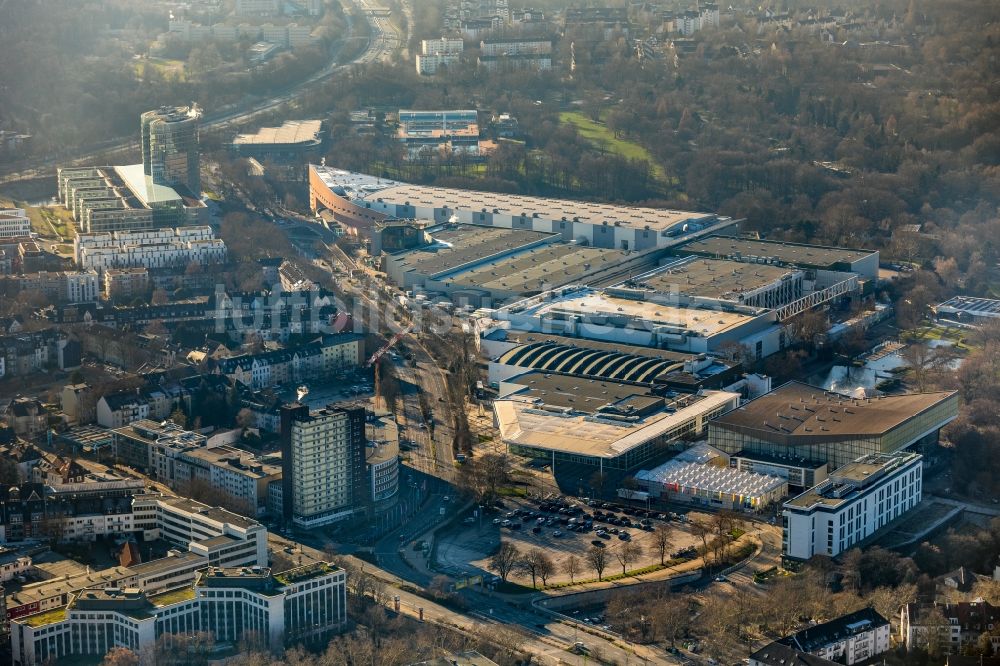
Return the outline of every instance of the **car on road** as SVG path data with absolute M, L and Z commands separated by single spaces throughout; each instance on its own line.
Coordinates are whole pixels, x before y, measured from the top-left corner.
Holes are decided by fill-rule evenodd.
M 443 502 L 448 502 L 450 501 L 450 497 L 448 496 L 444 496 L 442 499 Z
M 724 575 L 720 575 L 715 578 L 716 583 L 717 582 L 727 582 L 730 580 Z

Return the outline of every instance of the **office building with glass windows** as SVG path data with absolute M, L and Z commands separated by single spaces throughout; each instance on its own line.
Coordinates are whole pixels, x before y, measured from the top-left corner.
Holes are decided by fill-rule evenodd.
M 956 418 L 958 413 L 958 397 L 956 392 L 932 392 L 857 398 L 829 391 L 800 382 L 790 382 L 713 420 L 708 425 L 708 438 L 711 445 L 736 457 L 760 457 L 761 462 L 808 460 L 807 467 L 825 464 L 829 470 L 837 469 L 864 456 L 891 453 L 906 449 L 918 451 L 937 442 L 940 429 Z
M 277 574 L 261 567 L 227 569 L 207 568 L 200 571 L 194 583 L 150 596 L 141 588 L 100 587 L 88 588 L 75 593 L 67 605 L 11 621 L 12 663 L 16 666 L 33 666 L 69 656 L 100 658 L 116 647 L 124 647 L 136 653 L 156 649 L 169 649 L 171 636 L 207 631 L 217 643 L 236 645 L 243 642 L 274 649 L 289 644 L 320 642 L 341 631 L 346 623 L 346 572 L 327 562 L 318 562 Z
M 807 560 L 817 554 L 834 557 L 850 549 L 919 504 L 922 496 L 922 455 L 901 452 L 890 454 L 873 454 L 862 457 L 832 473 L 828 479 L 785 503 L 783 514 L 783 555 L 794 560 Z
M 143 171 L 155 184 L 171 186 L 182 186 L 197 197 L 200 193 L 200 166 L 199 125 L 202 111 L 196 106 L 184 107 L 161 107 L 140 115 Z

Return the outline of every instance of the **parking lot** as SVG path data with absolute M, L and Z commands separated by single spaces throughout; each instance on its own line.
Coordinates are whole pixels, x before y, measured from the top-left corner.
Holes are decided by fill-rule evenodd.
M 627 570 L 631 571 L 659 563 L 659 553 L 655 543 L 653 529 L 664 523 L 671 527 L 671 535 L 666 557 L 687 550 L 689 555 L 698 542 L 688 530 L 685 517 L 632 509 L 627 514 L 622 508 L 593 502 L 594 506 L 575 500 L 539 504 L 528 500 L 504 501 L 504 506 L 498 513 L 489 513 L 442 537 L 438 544 L 437 559 L 440 568 L 455 576 L 474 575 L 487 572 L 489 559 L 502 540 L 512 542 L 522 553 L 536 548 L 545 551 L 555 564 L 556 573 L 548 578 L 548 584 L 570 582 L 570 577 L 564 570 L 565 563 L 571 555 L 578 557 L 579 570 L 573 578 L 580 580 L 597 578 L 595 570 L 587 561 L 586 552 L 596 545 L 607 551 L 607 565 L 604 577 L 622 573 L 621 565 L 615 555 L 626 540 L 638 545 L 642 553 L 638 560 L 627 565 Z M 509 580 L 530 585 L 530 576 L 513 574 Z

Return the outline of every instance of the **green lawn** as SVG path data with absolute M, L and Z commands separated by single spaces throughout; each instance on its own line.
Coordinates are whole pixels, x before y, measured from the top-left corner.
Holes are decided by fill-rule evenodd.
M 33 615 L 25 617 L 22 621 L 32 627 L 39 627 L 43 626 L 64 620 L 66 616 L 66 607 L 62 606 Z
M 158 595 L 149 598 L 150 602 L 159 607 L 170 605 L 182 601 L 193 599 L 195 596 L 195 590 L 193 586 L 181 588 Z
M 907 342 L 926 342 L 937 339 L 950 341 L 954 344 L 954 348 L 961 351 L 970 351 L 970 346 L 968 343 L 968 338 L 969 332 L 957 328 L 934 325 L 929 325 L 919 328 L 906 331 L 902 333 L 901 338 Z
M 64 240 L 72 239 L 75 235 L 75 226 L 70 211 L 60 206 L 30 207 L 20 201 L 19 206 L 24 207 L 31 222 L 32 229 L 42 237 L 51 237 L 54 231 Z
M 168 59 L 153 57 L 149 57 L 136 62 L 136 72 L 137 76 L 142 76 L 144 67 L 150 66 L 155 68 L 165 75 L 175 75 L 182 82 L 185 78 L 185 63 L 180 60 Z
M 597 122 L 579 112 L 561 112 L 559 116 L 560 122 L 572 124 L 583 137 L 596 146 L 604 151 L 630 159 L 640 159 L 647 160 L 652 166 L 655 177 L 661 181 L 665 179 L 665 174 L 661 166 L 656 163 L 646 148 L 636 143 L 615 137 L 613 132 L 602 122 Z

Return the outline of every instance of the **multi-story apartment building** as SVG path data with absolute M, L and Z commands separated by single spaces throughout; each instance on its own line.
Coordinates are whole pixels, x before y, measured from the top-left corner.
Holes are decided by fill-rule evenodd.
M 236 0 L 235 11 L 236 15 L 241 16 L 267 17 L 276 16 L 281 12 L 283 3 L 279 0 Z
M 266 511 L 268 483 L 281 479 L 281 467 L 258 458 L 247 452 L 228 446 L 210 446 L 205 435 L 187 431 L 172 423 L 141 420 L 114 431 L 115 446 L 119 456 L 139 462 L 145 455 L 148 462 L 139 466 L 159 481 L 176 490 L 184 491 L 201 484 L 218 492 L 227 507 L 244 515 L 257 516 Z
M 70 370 L 80 366 L 80 347 L 78 343 L 68 338 L 65 334 L 54 328 L 47 328 L 29 333 L 17 333 L 0 337 L 0 376 L 21 376 L 52 367 L 57 367 L 63 370 Z
M 989 635 L 993 653 L 1000 651 L 1000 635 L 996 631 L 1000 624 L 1000 608 L 978 598 L 973 601 L 964 601 L 953 603 L 912 603 L 904 605 L 900 611 L 899 641 L 909 650 L 923 650 L 932 651 L 936 648 L 947 654 L 961 654 L 968 646 L 977 646 L 983 633 Z
M 130 533 L 135 529 L 131 506 L 132 497 L 144 489 L 143 481 L 119 480 L 45 485 L 41 483 L 25 483 L 18 486 L 0 486 L 0 542 L 17 542 L 34 539 L 53 539 L 61 541 L 92 541 L 102 536 Z
M 443 66 L 451 66 L 460 62 L 464 46 L 463 39 L 442 37 L 436 40 L 421 40 L 421 53 L 416 56 L 416 70 L 419 75 L 433 75 Z
M 143 419 L 151 419 L 159 422 L 168 417 L 177 405 L 175 398 L 160 389 L 150 389 L 146 388 L 106 395 L 97 400 L 96 417 L 98 424 L 107 428 L 118 429 Z M 130 464 L 135 464 L 145 470 L 150 462 L 148 458 L 141 462 L 142 458 L 133 456 L 131 452 L 126 450 L 123 442 L 123 450 L 116 453 Z
M 217 642 L 234 644 L 252 637 L 277 650 L 287 643 L 317 643 L 342 630 L 346 622 L 346 572 L 334 565 L 320 562 L 276 574 L 265 568 L 208 568 L 201 571 L 193 584 L 150 596 L 143 589 L 135 587 L 93 587 L 76 592 L 66 606 L 13 620 L 11 635 L 14 666 L 33 666 L 67 656 L 92 655 L 99 658 L 115 647 L 125 647 L 138 653 L 153 650 L 158 640 L 177 634 L 207 631 Z
M 916 506 L 922 498 L 922 455 L 901 452 L 892 454 L 871 454 L 836 470 L 826 480 L 784 504 L 784 531 L 783 548 L 785 556 L 797 560 L 807 560 L 817 554 L 834 557 L 846 551 Z
M 78 239 L 79 254 L 78 264 L 83 268 L 101 271 L 112 268 L 143 267 L 148 269 L 170 267 L 183 268 L 190 264 L 206 265 L 225 263 L 227 256 L 226 243 L 221 239 L 213 238 L 156 242 L 123 243 L 113 246 L 101 246 L 85 245 L 89 239 Z
M 552 70 L 552 47 L 550 41 L 526 39 L 524 40 L 491 40 L 481 42 L 481 51 L 477 64 L 488 71 L 508 71 L 526 69 L 542 71 Z
M 267 531 L 260 523 L 221 508 L 209 506 L 189 499 L 152 494 L 136 495 L 132 503 L 135 531 L 141 531 L 146 540 L 161 538 L 175 545 L 205 557 L 211 566 L 262 566 L 267 564 Z
M 0 238 L 8 238 L 29 237 L 31 234 L 31 228 L 30 221 L 24 209 L 18 208 L 0 209 Z
M 364 344 L 363 336 L 350 333 L 325 336 L 321 343 L 257 354 L 247 354 L 218 360 L 214 371 L 229 378 L 240 382 L 254 390 L 270 387 L 280 383 L 308 381 L 359 366 L 363 362 Z
M 99 275 L 93 270 L 51 272 L 47 271 L 8 276 L 2 280 L 6 293 L 19 292 L 37 293 L 45 296 L 49 301 L 74 303 L 96 301 L 100 294 Z
M 891 629 L 890 622 L 872 608 L 866 608 L 814 626 L 778 640 L 756 652 L 750 656 L 750 666 L 774 666 L 776 661 L 780 664 L 812 664 L 815 660 L 815 666 L 839 663 L 849 666 L 866 661 L 889 650 Z M 795 655 L 791 661 L 787 659 L 790 650 Z M 819 657 L 814 660 L 807 657 Z
M 33 565 L 31 557 L 15 550 L 4 548 L 0 548 L 0 583 L 9 581 L 30 571 Z
M 283 519 L 285 523 L 310 528 L 346 519 L 367 509 L 365 407 L 352 405 L 334 406 L 312 412 L 307 406 L 295 403 L 282 408 L 281 419 Z
M 128 300 L 146 294 L 150 287 L 149 270 L 144 267 L 132 267 L 130 268 L 108 269 L 104 271 L 103 292 L 106 298 L 112 300 Z

